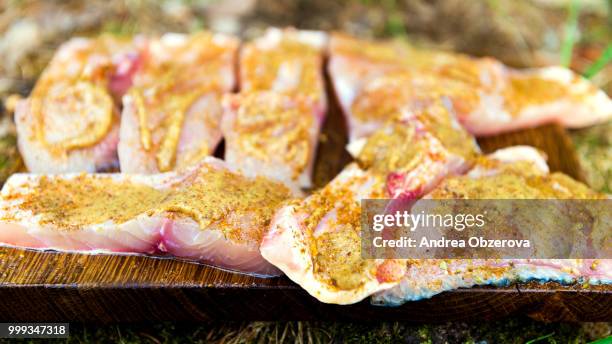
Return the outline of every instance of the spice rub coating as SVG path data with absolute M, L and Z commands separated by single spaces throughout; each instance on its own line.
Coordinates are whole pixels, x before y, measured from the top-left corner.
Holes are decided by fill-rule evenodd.
M 8 245 L 71 251 L 84 251 L 150 253 L 168 252 L 176 256 L 205 262 L 218 266 L 245 272 L 261 274 L 273 274 L 277 271 L 260 257 L 258 247 L 275 209 L 292 196 L 287 187 L 261 177 L 249 178 L 227 169 L 222 161 L 206 157 L 200 164 L 179 172 L 151 175 L 100 174 L 88 175 L 82 174 L 55 176 L 15 175 L 5 184 L 0 202 L 0 242 Z

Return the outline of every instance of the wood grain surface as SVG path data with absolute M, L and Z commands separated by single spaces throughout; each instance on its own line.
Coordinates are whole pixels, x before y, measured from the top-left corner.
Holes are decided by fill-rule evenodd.
M 286 278 L 262 279 L 221 270 L 203 265 L 166 258 L 133 256 L 89 255 L 0 248 L 0 321 L 136 322 L 145 321 L 266 320 L 345 320 L 368 321 L 385 319 L 418 322 L 438 322 L 460 320 L 490 320 L 514 314 L 526 314 L 536 319 L 547 321 L 563 320 L 572 321 L 612 321 L 612 289 L 608 286 L 562 286 L 556 283 L 523 283 L 507 287 L 482 287 L 445 292 L 430 299 L 410 303 L 394 308 L 373 306 L 367 301 L 348 306 L 327 305 L 319 302 Z M 536 146 L 548 155 L 551 170 L 564 172 L 579 180 L 583 179 L 571 142 L 562 128 L 552 125 L 478 140 L 485 153 L 508 145 L 525 144 Z M 332 97 L 332 109 L 325 124 L 318 153 L 314 179 L 317 186 L 326 184 L 350 159 L 344 148 L 346 141 L 346 131 L 336 103 Z

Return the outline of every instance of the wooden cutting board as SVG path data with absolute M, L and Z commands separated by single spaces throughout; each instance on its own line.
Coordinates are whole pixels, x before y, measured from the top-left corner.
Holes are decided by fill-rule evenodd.
M 345 320 L 368 321 L 385 319 L 418 322 L 437 322 L 480 319 L 489 320 L 515 314 L 525 314 L 543 321 L 610 321 L 612 317 L 612 286 L 562 286 L 556 283 L 523 283 L 507 287 L 480 287 L 446 292 L 429 299 L 410 303 L 394 308 L 373 306 L 367 301 L 348 306 L 327 305 L 319 302 L 286 278 L 262 279 L 238 274 L 198 264 L 171 259 L 139 256 L 87 255 L 0 248 L 0 322 L 13 321 L 60 321 L 81 322 L 150 321 L 257 320 Z M 484 151 L 489 152 L 502 147 L 519 144 L 532 145 L 547 153 L 551 170 L 564 172 L 579 180 L 584 180 L 570 140 L 562 128 L 552 125 L 478 140 Z M 324 128 L 315 169 L 315 182 L 317 186 L 325 185 L 351 159 L 344 149 L 346 141 L 346 130 L 336 102 L 332 99 L 332 107 Z

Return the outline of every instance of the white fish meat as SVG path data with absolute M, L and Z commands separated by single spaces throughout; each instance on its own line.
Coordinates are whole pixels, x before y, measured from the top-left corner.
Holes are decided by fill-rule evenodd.
M 248 178 L 226 169 L 224 162 L 208 156 L 201 163 L 183 171 L 151 175 L 109 174 L 82 174 L 48 175 L 14 174 L 3 187 L 0 202 L 0 243 L 11 246 L 77 252 L 106 253 L 112 252 L 154 254 L 169 253 L 174 256 L 203 262 L 219 267 L 261 275 L 275 275 L 279 272 L 261 257 L 258 248 L 263 234 L 277 206 L 292 195 L 286 187 L 260 177 Z
M 227 96 L 224 101 L 224 116 L 221 124 L 225 139 L 225 160 L 232 166 L 251 176 L 260 175 L 282 182 L 295 191 L 312 186 L 311 178 L 322 118 L 317 116 L 312 102 L 302 98 L 297 98 L 274 92 L 250 92 Z
M 390 288 L 397 284 L 405 273 L 405 265 L 401 261 L 383 260 L 365 260 L 361 258 L 360 226 L 359 221 L 361 199 L 387 197 L 384 191 L 384 179 L 362 170 L 355 164 L 350 164 L 337 177 L 321 190 L 298 203 L 285 206 L 279 209 L 273 219 L 268 232 L 264 237 L 261 246 L 262 256 L 281 270 L 292 280 L 321 302 L 340 304 L 349 304 L 357 302 L 378 291 Z
M 227 97 L 224 103 L 224 115 L 222 128 L 225 139 L 225 158 L 228 163 L 249 175 L 260 174 L 281 181 L 294 190 L 311 187 L 312 183 L 311 177 L 318 141 L 319 133 L 326 113 L 327 105 L 323 77 L 323 55 L 327 37 L 323 32 L 269 29 L 265 35 L 245 45 L 241 51 L 240 64 L 240 94 Z
M 367 259 L 361 258 L 360 218 L 361 214 L 360 201 L 364 199 L 389 198 L 385 177 L 370 170 L 364 171 L 355 164 L 350 164 L 330 184 L 302 201 L 287 205 L 278 210 L 262 242 L 261 249 L 263 257 L 279 268 L 291 279 L 320 301 L 328 303 L 349 304 L 357 302 L 375 293 L 374 303 L 396 305 L 409 300 L 429 297 L 442 291 L 461 287 L 494 282 L 506 283 L 516 277 L 545 280 L 560 276 L 562 281 L 569 281 L 567 271 L 585 273 L 585 269 L 590 263 L 592 282 L 605 281 L 611 274 L 609 261 L 603 260 L 597 262 L 537 260 L 519 260 L 516 264 L 525 266 L 507 274 L 509 263 L 502 270 L 498 269 L 499 261 L 472 260 L 472 262 L 444 260 Z M 542 156 L 532 147 L 514 147 L 502 150 L 485 158 L 479 158 L 477 165 L 466 177 L 447 177 L 446 181 L 455 178 L 473 178 L 490 173 L 502 174 L 512 171 L 546 177 L 548 169 Z M 473 274 L 460 266 L 475 267 Z M 455 274 L 448 274 L 448 267 L 457 269 Z M 569 181 L 569 177 L 554 177 Z M 553 269 L 539 268 L 539 266 L 549 266 Z M 567 270 L 567 266 L 581 269 Z M 587 193 L 593 192 L 582 186 Z M 504 274 L 494 274 L 503 270 Z
M 119 130 L 119 117 L 117 101 L 130 84 L 135 64 L 135 52 L 130 42 L 108 36 L 102 36 L 96 39 L 74 38 L 67 42 L 60 47 L 38 81 L 31 95 L 17 105 L 15 115 L 19 150 L 29 171 L 40 173 L 92 172 L 117 168 L 117 145 Z
M 241 49 L 239 66 L 240 72 L 240 92 L 263 91 L 268 91 L 308 98 L 314 103 L 317 116 L 324 117 L 327 105 L 323 75 L 323 61 L 328 42 L 328 37 L 326 33 L 319 31 L 298 30 L 289 28 L 285 29 L 270 28 L 260 37 L 251 42 L 245 43 Z
M 370 100 L 378 99 L 383 105 L 377 107 L 368 102 L 355 113 L 364 112 L 375 118 L 381 111 L 386 118 L 379 128 L 364 138 L 356 139 L 346 147 L 363 168 L 375 173 L 385 175 L 387 190 L 391 198 L 416 199 L 435 187 L 438 182 L 448 175 L 464 173 L 480 153 L 480 149 L 473 137 L 458 124 L 452 111 L 443 101 L 423 102 L 418 109 L 407 105 L 405 99 L 398 94 L 394 96 L 386 94 L 387 98 L 377 91 L 378 95 Z M 382 87 L 390 91 L 391 87 Z
M 221 139 L 220 123 L 222 114 L 221 101 L 222 95 L 233 90 L 236 84 L 234 68 L 239 42 L 233 37 L 202 32 L 190 35 L 180 34 L 166 34 L 158 38 L 137 37 L 136 42 L 140 52 L 139 66 L 134 75 L 133 85 L 123 98 L 123 107 L 118 152 L 122 172 L 133 173 L 159 173 L 196 164 L 200 159 L 213 153 Z
M 563 67 L 551 67 L 521 70 L 509 68 L 492 58 L 473 58 L 459 54 L 417 49 L 399 41 L 371 42 L 338 34 L 331 37 L 329 71 L 335 91 L 347 119 L 351 140 L 363 136 L 364 124 L 376 124 L 371 121 L 364 121 L 352 112 L 353 103 L 360 99 L 370 83 L 379 77 L 403 75 L 424 93 L 432 97 L 447 96 L 452 102 L 460 122 L 475 136 L 484 136 L 551 123 L 558 123 L 570 128 L 579 128 L 603 122 L 612 118 L 612 100 L 601 90 L 585 79 Z M 365 132 L 373 130 L 366 127 Z
M 272 221 L 269 232 L 264 236 L 261 247 L 262 256 L 283 271 L 287 276 L 319 300 L 326 303 L 347 304 L 358 302 L 375 292 L 390 288 L 398 283 L 406 267 L 402 260 L 365 260 L 361 258 L 360 223 L 360 201 L 364 199 L 389 198 L 412 199 L 419 198 L 447 174 L 459 172 L 466 169 L 478 149 L 469 135 L 456 147 L 450 149 L 444 145 L 457 139 L 451 135 L 444 136 L 451 141 L 440 140 L 437 133 L 429 132 L 433 121 L 443 127 L 450 125 L 452 119 L 444 108 L 432 106 L 428 112 L 400 116 L 372 135 L 368 141 L 352 149 L 358 161 L 348 166 L 326 186 L 304 200 L 287 205 L 278 210 Z
M 406 275 L 399 284 L 390 289 L 373 296 L 372 302 L 376 304 L 391 305 L 399 305 L 407 301 L 428 298 L 444 291 L 481 285 L 505 285 L 518 281 L 555 281 L 563 283 L 587 283 L 591 284 L 612 283 L 612 259 L 411 259 L 406 261 Z M 549 174 L 544 158 L 534 148 L 517 146 L 500 150 L 477 163 L 475 167 L 464 176 L 449 177 L 424 198 L 443 199 L 455 198 L 476 199 L 517 199 L 521 198 L 536 199 L 548 198 L 561 199 L 601 199 L 607 197 L 590 190 L 585 186 L 560 173 Z M 598 235 L 593 230 L 589 239 L 596 244 Z M 606 244 L 602 241 L 598 250 L 604 250 Z M 603 225 L 611 219 L 602 218 Z M 418 200 L 414 207 L 419 207 Z

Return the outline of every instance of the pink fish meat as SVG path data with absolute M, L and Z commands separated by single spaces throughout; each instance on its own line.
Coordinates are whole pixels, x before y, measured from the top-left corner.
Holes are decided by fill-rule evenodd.
M 239 43 L 237 39 L 227 36 L 202 32 L 190 35 L 178 34 L 166 34 L 158 38 L 136 38 L 140 53 L 139 67 L 134 74 L 133 85 L 124 97 L 118 152 L 122 172 L 133 173 L 159 173 L 196 164 L 200 159 L 213 153 L 221 139 L 220 123 L 221 119 L 221 98 L 224 93 L 229 92 L 236 86 L 234 67 Z
M 557 123 L 572 128 L 579 128 L 603 122 L 612 118 L 612 100 L 587 80 L 562 67 L 551 67 L 523 70 L 512 69 L 491 58 L 473 58 L 459 54 L 417 49 L 401 41 L 373 42 L 355 39 L 344 35 L 335 35 L 331 37 L 329 71 L 336 94 L 347 118 L 350 140 L 356 139 L 371 131 L 376 122 L 362 117 L 355 113 L 353 107 L 368 91 L 370 84 L 380 77 L 401 75 L 409 80 L 408 87 L 416 88 L 431 98 L 446 96 L 451 100 L 460 122 L 475 136 L 485 136 L 548 123 Z M 413 99 L 418 103 L 423 97 Z
M 504 285 L 518 281 L 547 281 L 551 280 L 566 283 L 588 283 L 593 284 L 612 283 L 612 259 L 423 259 L 410 259 L 405 261 L 406 267 L 406 274 L 399 284 L 374 296 L 371 301 L 376 304 L 398 305 L 408 301 L 430 297 L 443 291 L 480 285 Z M 442 199 L 449 198 L 472 198 L 493 199 L 516 198 L 593 199 L 607 197 L 590 190 L 585 186 L 560 173 L 549 174 L 547 165 L 543 158 L 537 151 L 530 147 L 517 146 L 500 150 L 477 163 L 465 176 L 449 177 L 424 198 Z M 602 218 L 603 224 L 610 219 Z M 596 237 L 592 232 L 590 241 Z M 419 201 L 413 206 L 418 207 Z
M 149 175 L 109 174 L 88 174 L 42 175 L 14 174 L 3 187 L 0 202 L 0 243 L 12 246 L 65 251 L 99 253 L 112 252 L 154 254 L 169 253 L 177 257 L 200 261 L 223 268 L 262 275 L 275 275 L 278 271 L 263 259 L 257 249 L 275 208 L 292 195 L 286 187 L 260 177 L 246 178 L 226 168 L 224 162 L 208 156 L 201 163 L 183 171 Z
M 269 29 L 265 35 L 245 45 L 242 50 L 240 60 L 241 89 L 238 95 L 228 96 L 224 103 L 225 108 L 222 128 L 225 139 L 225 159 L 231 165 L 240 169 L 248 175 L 262 175 L 281 181 L 295 190 L 312 186 L 311 176 L 318 142 L 318 138 L 327 107 L 323 78 L 323 51 L 327 36 L 321 32 Z
M 15 114 L 19 150 L 29 171 L 39 173 L 92 172 L 117 168 L 117 144 L 119 132 L 119 113 L 117 101 L 131 82 L 135 60 L 135 52 L 130 42 L 108 36 L 102 36 L 95 39 L 75 38 L 62 45 L 58 50 L 38 81 L 31 95 L 17 106 Z

